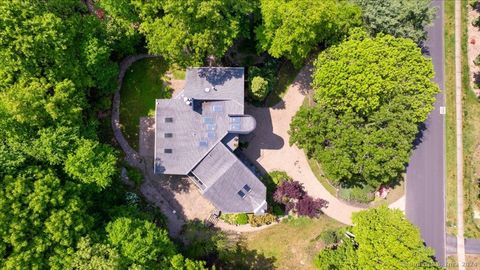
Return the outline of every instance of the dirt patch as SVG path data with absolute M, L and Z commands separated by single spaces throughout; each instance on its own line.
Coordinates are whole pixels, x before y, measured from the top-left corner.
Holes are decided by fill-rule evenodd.
M 167 72 L 166 75 L 165 86 L 173 90 L 172 95 L 174 97 L 184 89 L 186 81 L 181 79 L 174 79 L 174 77 L 172 73 L 171 72 Z
M 479 28 L 472 25 L 472 24 L 480 15 L 480 11 L 470 8 L 469 7 L 468 18 L 468 48 L 467 52 L 469 69 L 470 69 L 470 80 L 471 86 L 477 96 L 480 96 L 480 90 L 478 86 L 480 83 L 480 67 L 474 64 L 474 60 L 480 53 L 480 32 Z

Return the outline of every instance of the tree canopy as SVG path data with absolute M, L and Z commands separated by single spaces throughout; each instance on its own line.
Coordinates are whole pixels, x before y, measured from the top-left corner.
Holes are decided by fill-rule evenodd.
M 387 184 L 397 179 L 408 161 L 414 139 L 419 131 L 418 127 L 425 119 L 432 109 L 436 94 L 439 90 L 437 85 L 431 82 L 434 73 L 431 61 L 422 55 L 420 49 L 411 40 L 389 36 L 370 38 L 363 35 L 355 35 L 356 37 L 331 48 L 320 54 L 315 64 L 313 88 L 316 105 L 312 107 L 302 107 L 292 121 L 290 131 L 290 143 L 294 143 L 306 150 L 307 154 L 321 162 L 323 170 L 330 179 L 345 186 L 356 186 L 369 185 L 376 188 L 383 184 Z
M 315 259 L 315 264 L 318 269 L 339 269 L 343 270 L 356 269 L 388 270 L 393 269 L 443 269 L 431 259 L 434 254 L 433 250 L 424 246 L 419 230 L 407 220 L 403 213 L 397 209 L 392 210 L 383 205 L 382 207 L 370 209 L 353 214 L 352 218 L 353 226 L 350 230 L 353 235 L 352 239 L 345 237 L 339 246 L 323 250 Z
M 0 1 L 0 55 L 3 61 L 0 70 L 0 269 L 124 269 L 128 267 L 127 262 L 135 261 L 134 268 L 146 268 L 154 262 L 163 263 L 170 269 L 203 269 L 203 262 L 191 261 L 180 255 L 165 231 L 141 215 L 123 210 L 124 218 L 133 219 L 131 223 L 124 222 L 113 214 L 118 208 L 127 203 L 120 184 L 110 185 L 113 181 L 118 181 L 117 152 L 109 145 L 99 140 L 99 111 L 108 110 L 112 92 L 117 86 L 118 65 L 114 61 L 128 49 L 133 49 L 134 42 L 124 42 L 131 38 L 127 31 L 115 31 L 112 25 L 119 24 L 125 30 L 131 29 L 130 24 L 124 21 L 120 23 L 109 18 L 104 20 L 88 12 L 84 1 L 71 0 L 53 1 Z M 125 240 L 118 236 L 108 243 L 107 236 L 123 229 L 129 232 L 123 236 L 131 238 Z M 139 259 L 134 249 L 148 252 Z M 135 213 L 142 211 L 136 208 Z
M 218 58 L 222 57 L 233 44 L 234 40 L 242 35 L 248 16 L 253 10 L 254 5 L 248 0 L 205 0 L 181 1 L 171 0 L 156 1 L 138 4 L 142 20 L 141 30 L 145 35 L 149 51 L 154 54 L 159 54 L 169 61 L 184 66 L 192 66 L 201 65 L 207 57 L 212 56 Z
M 275 58 L 283 57 L 287 58 L 298 67 L 302 64 L 312 49 L 319 44 L 326 45 L 330 45 L 335 43 L 342 39 L 348 32 L 350 28 L 362 25 L 360 9 L 357 6 L 346 1 L 328 0 L 260 0 L 260 6 L 262 18 L 262 24 L 255 29 L 258 42 L 257 46 L 260 51 L 266 51 Z
M 413 1 L 409 0 L 352 0 L 362 8 L 363 19 L 366 27 L 373 36 L 379 33 L 389 34 L 398 37 L 410 38 L 418 43 L 425 40 L 426 36 L 426 32 L 425 28 L 433 21 L 435 14 L 435 10 L 431 6 L 431 0 L 417 0 Z

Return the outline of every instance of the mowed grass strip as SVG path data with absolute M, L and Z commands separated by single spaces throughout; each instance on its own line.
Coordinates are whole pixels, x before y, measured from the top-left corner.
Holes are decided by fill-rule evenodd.
M 250 250 L 255 250 L 267 257 L 272 257 L 274 260 L 274 265 L 279 269 L 315 269 L 313 263 L 313 259 L 323 247 L 322 241 L 318 237 L 322 231 L 332 228 L 340 228 L 344 225 L 324 215 L 316 219 L 303 218 L 289 219 L 271 227 L 257 232 L 246 234 L 246 247 Z
M 444 7 L 445 55 L 445 86 L 446 116 L 446 198 L 447 216 L 446 220 L 447 224 L 447 233 L 454 235 L 456 234 L 456 215 L 457 211 L 456 196 L 456 150 L 455 107 L 455 57 L 454 53 L 455 47 L 455 20 L 454 13 L 455 1 L 444 1 Z
M 164 84 L 163 77 L 168 68 L 165 62 L 160 58 L 146 58 L 133 63 L 127 71 L 125 75 L 121 91 L 120 118 L 123 133 L 129 143 L 134 149 L 138 150 L 139 138 L 139 118 L 145 116 L 153 116 L 155 109 L 155 99 L 171 97 L 171 90 L 166 88 Z
M 474 220 L 474 209 L 480 209 L 479 191 L 480 167 L 480 123 L 479 119 L 480 113 L 480 104 L 478 99 L 472 89 L 470 83 L 470 74 L 467 55 L 467 48 L 469 40 L 468 33 L 468 2 L 464 0 L 462 3 L 462 70 L 463 108 L 463 131 L 464 163 L 464 197 L 465 195 L 464 205 L 465 237 L 472 238 L 480 238 L 480 220 Z

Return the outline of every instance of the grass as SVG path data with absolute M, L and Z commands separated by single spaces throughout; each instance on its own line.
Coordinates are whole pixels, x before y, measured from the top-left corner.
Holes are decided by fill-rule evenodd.
M 133 148 L 138 150 L 139 136 L 139 118 L 145 116 L 153 116 L 155 108 L 155 99 L 160 98 L 167 98 L 171 97 L 171 91 L 165 88 L 162 78 L 168 68 L 165 62 L 160 58 L 150 58 L 141 60 L 136 62 L 127 70 L 121 91 L 120 120 L 122 124 L 122 131 L 128 142 Z
M 456 148 L 455 125 L 455 54 L 454 56 L 455 38 L 454 32 L 455 26 L 454 11 L 455 1 L 446 1 L 444 4 L 444 9 L 445 53 L 445 85 L 446 115 L 446 195 L 447 218 L 446 216 L 447 230 L 447 234 L 456 234 L 456 227 L 455 229 L 457 208 L 456 201 Z
M 479 198 L 479 190 L 477 182 L 479 178 L 476 172 L 480 170 L 480 156 L 476 153 L 480 144 L 480 121 L 477 119 L 480 114 L 480 105 L 479 101 L 470 87 L 469 70 L 467 59 L 468 33 L 467 32 L 468 14 L 467 1 L 462 1 L 463 22 L 462 29 L 462 71 L 463 105 L 463 131 L 464 163 L 464 188 L 465 202 L 464 207 L 465 233 L 465 237 L 480 238 L 480 227 L 478 221 L 473 219 L 474 208 L 478 208 Z
M 184 80 L 186 76 L 186 70 L 183 68 L 175 66 L 173 66 L 172 68 L 171 66 L 170 72 L 172 73 L 173 77 L 173 79 L 178 80 Z
M 339 228 L 343 225 L 324 215 L 317 219 L 300 218 L 292 219 L 287 219 L 279 224 L 257 232 L 246 234 L 246 242 L 248 250 L 255 250 L 267 257 L 274 257 L 274 266 L 280 269 L 315 269 L 312 261 L 314 257 L 323 247 L 322 242 L 318 238 L 321 232 L 333 228 Z
M 479 177 L 477 173 L 480 169 L 480 156 L 475 154 L 478 150 L 480 143 L 480 121 L 478 121 L 478 115 L 480 115 L 480 105 L 478 100 L 471 88 L 469 78 L 469 69 L 467 59 L 468 33 L 467 34 L 468 12 L 467 1 L 462 1 L 462 78 L 463 100 L 463 136 L 464 158 L 464 207 L 465 237 L 480 238 L 480 227 L 473 217 L 474 208 L 479 202 L 478 198 L 479 190 L 477 182 Z M 447 210 L 447 233 L 456 235 L 456 180 L 455 119 L 455 105 L 454 50 L 454 1 L 445 1 L 445 53 L 446 57 L 445 72 L 446 95 L 447 109 L 446 129 L 447 143 Z
M 469 270 L 480 269 L 480 256 L 478 255 L 466 255 L 466 258 L 465 269 Z M 447 265 L 446 269 L 449 270 L 455 270 L 459 268 L 458 266 L 457 257 L 455 256 L 451 256 L 447 257 Z
M 309 158 L 308 163 L 313 173 L 317 179 L 330 194 L 336 197 L 337 197 L 337 188 L 332 185 L 329 181 L 324 175 L 319 163 L 316 160 Z
M 300 70 L 294 67 L 290 60 L 282 62 L 277 75 L 277 81 L 274 86 L 272 90 L 267 97 L 265 101 L 265 105 L 269 107 L 273 106 L 280 102 L 287 91 L 289 87 L 293 82 Z

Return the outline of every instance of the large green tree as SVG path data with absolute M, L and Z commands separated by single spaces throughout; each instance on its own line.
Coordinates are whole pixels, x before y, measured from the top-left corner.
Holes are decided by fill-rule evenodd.
M 188 1 L 166 0 L 157 0 L 144 3 L 136 0 L 135 5 L 140 11 L 142 20 L 141 31 L 145 34 L 148 48 L 151 53 L 161 55 L 170 62 L 183 66 L 196 65 L 202 65 L 206 58 L 210 56 L 220 58 L 232 46 L 235 39 L 241 36 L 245 29 L 248 16 L 253 10 L 254 5 L 250 1 L 244 0 L 192 0 Z
M 68 264 L 76 242 L 80 237 L 91 229 L 93 218 L 86 211 L 86 206 L 83 200 L 80 187 L 74 183 L 58 178 L 53 170 L 39 167 L 29 167 L 19 172 L 17 176 L 8 175 L 2 178 L 0 185 L 0 266 L 5 269 L 62 269 Z
M 110 146 L 100 143 L 97 137 L 97 111 L 105 109 L 116 83 L 118 68 L 113 61 L 118 36 L 112 37 L 106 22 L 89 13 L 84 2 L 75 0 L 49 1 L 13 1 L 0 1 L 0 55 L 3 61 L 0 70 L 0 269 L 88 269 L 87 260 L 91 267 L 118 269 L 120 249 L 102 242 L 90 244 L 80 240 L 88 234 L 106 238 L 104 224 L 110 222 L 109 210 L 125 202 L 120 199 L 111 199 L 110 184 L 117 177 L 116 154 Z M 170 243 L 174 255 L 169 261 L 174 269 L 198 264 L 178 256 Z M 138 268 L 143 267 L 140 261 Z
M 407 220 L 403 213 L 397 209 L 393 210 L 383 206 L 381 207 L 354 213 L 352 217 L 353 226 L 351 229 L 351 235 L 352 239 L 345 237 L 340 245 L 334 248 L 323 250 L 315 259 L 315 264 L 318 269 L 339 269 L 343 270 L 364 269 L 380 270 L 401 269 L 442 269 L 432 258 L 434 254 L 433 249 L 425 247 L 421 238 L 419 230 Z
M 379 33 L 389 34 L 398 37 L 410 38 L 418 43 L 425 40 L 426 36 L 426 28 L 432 21 L 435 15 L 435 11 L 431 4 L 431 0 L 351 0 L 362 8 L 363 17 L 366 27 L 373 36 Z
M 302 108 L 292 120 L 290 132 L 290 143 L 294 143 L 306 150 L 308 155 L 320 161 L 327 176 L 335 182 L 347 186 L 369 185 L 376 188 L 383 184 L 387 184 L 396 179 L 403 172 L 413 146 L 412 144 L 418 132 L 418 125 L 424 121 L 433 107 L 438 86 L 430 81 L 433 77 L 433 67 L 431 61 L 422 55 L 420 49 L 411 40 L 389 36 L 381 36 L 374 38 L 369 38 L 363 35 L 354 35 L 356 37 L 329 49 L 320 54 L 316 62 L 313 82 L 315 106 Z
M 294 63 L 297 67 L 301 65 L 312 49 L 319 44 L 326 45 L 330 45 L 337 42 L 347 34 L 350 28 L 361 25 L 362 22 L 360 9 L 357 6 L 346 1 L 328 0 L 260 0 L 260 4 L 262 19 L 261 25 L 256 28 L 256 34 L 258 41 L 258 49 L 261 51 L 266 51 L 275 58 L 285 57 Z

